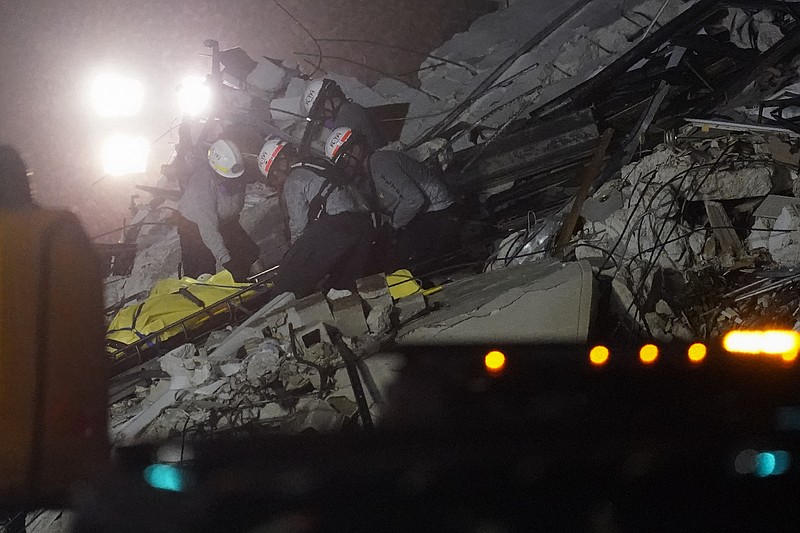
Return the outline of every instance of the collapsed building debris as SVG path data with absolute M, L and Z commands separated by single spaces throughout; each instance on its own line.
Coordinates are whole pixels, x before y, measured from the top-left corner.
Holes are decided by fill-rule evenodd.
M 404 301 L 412 300 L 417 313 L 428 308 L 422 292 L 393 301 L 384 276 L 376 275 L 358 281 L 363 293 L 315 294 L 297 301 L 290 294 L 280 295 L 230 332 L 215 330 L 201 342 L 184 344 L 161 356 L 156 361 L 120 374 L 113 382 L 111 430 L 115 442 L 127 444 L 144 440 L 164 440 L 182 432 L 199 433 L 247 428 L 254 425 L 286 430 L 316 429 L 324 430 L 338 429 L 358 413 L 366 426 L 379 414 L 382 398 L 400 362 L 383 357 L 374 360 L 370 358 L 380 345 L 380 337 L 399 321 L 408 319 Z M 371 333 L 367 318 L 375 312 L 386 321 L 373 318 L 375 330 Z M 332 404 L 322 400 L 335 398 Z M 369 392 L 369 404 L 364 391 Z
M 419 89 L 387 78 L 369 87 L 355 79 L 328 73 L 354 100 L 368 107 L 407 103 L 394 149 L 412 149 L 419 160 L 437 160 L 446 183 L 475 208 L 476 218 L 501 230 L 490 257 L 438 277 L 448 283 L 437 295 L 417 285 L 401 299 L 391 290 L 416 280 L 378 276 L 359 281 L 357 293 L 335 291 L 298 300 L 288 296 L 249 308 L 225 330 L 206 331 L 190 345 L 158 345 L 158 360 L 121 373 L 113 386 L 112 428 L 120 441 L 174 436 L 183 433 L 263 426 L 291 431 L 339 429 L 357 419 L 366 428 L 379 409 L 384 390 L 397 362 L 379 352 L 392 340 L 402 343 L 486 342 L 490 340 L 586 342 L 595 335 L 649 337 L 664 342 L 716 337 L 733 327 L 800 324 L 800 300 L 784 289 L 800 282 L 793 268 L 800 267 L 799 150 L 792 88 L 800 79 L 796 55 L 800 33 L 793 7 L 787 3 L 615 1 L 538 4 L 532 27 L 532 6 L 521 1 L 483 18 L 434 52 L 421 64 Z M 177 267 L 175 233 L 157 226 L 143 235 L 131 276 L 109 278 L 108 304 L 139 295 L 162 277 L 174 277 Z M 302 136 L 302 78 L 275 72 L 275 91 L 260 96 L 270 127 L 295 140 Z M 259 245 L 274 252 L 273 265 L 286 247 L 275 192 L 257 183 L 252 189 L 248 230 L 261 231 Z M 581 220 L 562 224 L 573 205 Z M 615 132 L 602 151 L 600 131 Z M 253 91 L 247 74 L 236 90 Z M 583 170 L 594 153 L 598 172 Z M 562 261 L 549 258 L 558 241 Z

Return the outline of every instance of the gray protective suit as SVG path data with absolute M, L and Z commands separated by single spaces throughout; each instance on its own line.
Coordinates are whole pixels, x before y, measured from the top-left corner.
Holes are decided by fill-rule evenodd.
M 179 202 L 178 209 L 182 216 L 197 225 L 204 244 L 212 253 L 219 264 L 223 265 L 231 260 L 231 255 L 219 230 L 219 224 L 233 220 L 238 220 L 239 215 L 244 206 L 245 191 L 242 186 L 222 182 L 216 178 L 213 170 L 206 164 L 193 173 Z
M 444 183 L 434 172 L 425 165 L 402 153 L 390 151 L 376 151 L 370 157 L 370 169 L 379 206 L 382 212 L 389 217 L 393 228 L 398 229 L 405 227 L 419 213 L 442 211 L 454 204 L 454 199 Z
M 309 220 L 309 208 L 313 200 L 319 193 L 325 183 L 325 179 L 313 171 L 305 168 L 294 168 L 286 179 L 283 192 L 288 216 L 291 242 L 295 242 L 305 229 Z M 334 189 L 327 198 L 325 206 L 325 214 L 334 215 L 347 212 L 363 212 L 351 194 L 347 189 Z

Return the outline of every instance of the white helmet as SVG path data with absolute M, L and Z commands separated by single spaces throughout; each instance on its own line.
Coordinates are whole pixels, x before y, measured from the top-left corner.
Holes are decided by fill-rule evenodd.
M 208 151 L 208 161 L 211 167 L 220 175 L 226 178 L 239 178 L 244 172 L 244 161 L 241 153 L 237 146 L 229 140 L 222 139 L 213 143 Z
M 310 115 L 315 105 L 318 101 L 321 95 L 325 94 L 325 98 L 344 97 L 342 90 L 334 80 L 324 79 L 311 80 L 307 85 L 302 102 L 303 107 L 307 115 Z
M 339 127 L 332 132 L 325 145 L 325 155 L 335 164 L 344 152 L 348 151 L 346 146 L 353 137 L 353 132 L 351 128 L 347 127 Z
M 313 106 L 322 91 L 325 80 L 321 79 L 312 80 L 307 84 L 302 103 L 306 114 L 310 113 Z
M 267 178 L 272 164 L 274 163 L 281 151 L 287 143 L 284 141 L 276 139 L 270 139 L 265 142 L 259 154 L 258 161 L 259 171 Z

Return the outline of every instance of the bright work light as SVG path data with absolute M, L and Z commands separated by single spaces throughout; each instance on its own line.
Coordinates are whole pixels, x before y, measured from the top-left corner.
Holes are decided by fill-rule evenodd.
M 102 117 L 106 118 L 136 115 L 141 109 L 144 93 L 142 85 L 137 80 L 111 75 L 100 75 L 95 78 L 91 88 L 91 100 L 95 112 Z
M 204 78 L 199 76 L 190 76 L 183 79 L 177 88 L 178 94 L 178 98 L 181 109 L 184 113 L 194 116 L 201 114 L 208 109 L 211 97 L 211 91 Z
M 105 174 L 118 176 L 126 174 L 143 173 L 146 169 L 149 146 L 148 141 L 142 137 L 135 137 L 119 135 L 110 138 L 104 143 L 103 150 L 103 168 Z

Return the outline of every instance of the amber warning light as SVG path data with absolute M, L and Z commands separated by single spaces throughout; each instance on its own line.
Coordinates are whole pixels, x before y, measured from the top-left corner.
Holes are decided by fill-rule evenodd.
M 484 358 L 485 367 L 488 373 L 495 376 L 502 373 L 506 364 L 506 358 L 503 352 L 496 350 L 494 350 L 487 353 Z
M 737 330 L 728 333 L 723 340 L 723 348 L 730 353 L 772 357 L 780 357 L 783 361 L 791 362 L 797 359 L 800 348 L 800 333 L 793 331 L 774 330 L 758 331 Z
M 610 351 L 606 346 L 599 345 L 592 348 L 589 354 L 590 362 L 595 366 L 601 366 L 607 363 L 609 359 L 610 355 Z

